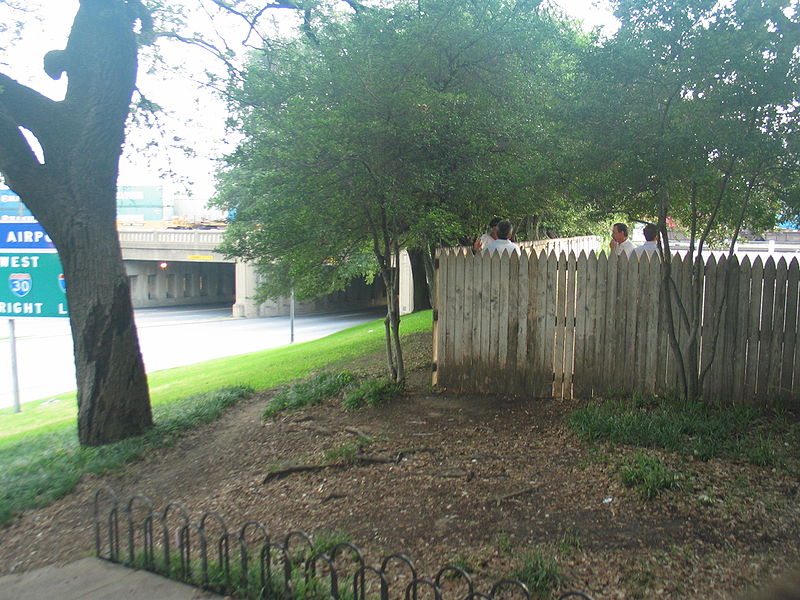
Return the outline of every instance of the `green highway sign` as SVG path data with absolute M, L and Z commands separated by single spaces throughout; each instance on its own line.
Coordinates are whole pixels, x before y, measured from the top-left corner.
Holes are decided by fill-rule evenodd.
M 16 318 L 21 317 L 63 317 L 68 316 L 65 281 L 59 255 L 53 250 L 32 250 L 28 252 L 23 251 L 11 252 L 0 250 L 0 317 Z

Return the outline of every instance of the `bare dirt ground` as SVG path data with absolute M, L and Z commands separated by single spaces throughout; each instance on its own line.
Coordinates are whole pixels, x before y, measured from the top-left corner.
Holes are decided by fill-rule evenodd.
M 424 337 L 413 342 L 410 383 L 406 393 L 386 406 L 347 413 L 335 401 L 262 421 L 261 414 L 271 392 L 261 393 L 229 410 L 222 420 L 194 431 L 175 444 L 107 476 L 85 476 L 74 493 L 48 507 L 27 512 L 0 531 L 0 575 L 75 560 L 94 551 L 90 501 L 98 487 L 109 484 L 124 500 L 142 492 L 161 510 L 171 501 L 179 501 L 196 520 L 205 511 L 220 511 L 231 526 L 258 519 L 278 538 L 293 530 L 346 532 L 373 564 L 389 553 L 406 552 L 429 577 L 449 561 L 471 569 L 484 588 L 509 572 L 524 553 L 535 548 L 558 560 L 565 588 L 583 590 L 598 598 L 729 598 L 800 566 L 800 487 L 797 480 L 780 471 L 722 460 L 702 462 L 672 454 L 647 450 L 683 475 L 682 487 L 647 501 L 621 483 L 618 465 L 636 449 L 583 443 L 568 427 L 567 418 L 580 403 L 432 392 Z M 264 481 L 269 471 L 297 464 L 322 464 L 325 452 L 350 444 L 363 435 L 373 441 L 364 451 L 371 457 L 397 460 L 336 466 Z M 357 366 L 362 370 L 380 370 L 380 356 Z

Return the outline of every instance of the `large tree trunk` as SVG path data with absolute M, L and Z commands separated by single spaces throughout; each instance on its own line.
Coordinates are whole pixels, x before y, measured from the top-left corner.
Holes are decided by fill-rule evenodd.
M 59 248 L 66 281 L 78 388 L 78 430 L 81 444 L 95 446 L 142 434 L 152 423 L 148 387 L 133 316 L 128 279 L 124 269 L 118 238 L 113 227 L 99 227 L 93 219 L 70 218 L 63 226 L 49 229 L 59 232 L 53 238 Z M 107 197 L 99 197 L 96 204 L 108 204 Z M 68 238 L 65 243 L 61 238 L 64 233 Z
M 144 16 L 139 0 L 82 0 L 65 51 L 51 52 L 45 57 L 45 70 L 56 79 L 66 72 L 69 84 L 64 101 L 55 102 L 0 74 L 0 170 L 10 188 L 17 192 L 51 237 L 60 253 L 66 281 L 78 387 L 80 444 L 96 446 L 140 434 L 152 424 L 149 395 L 133 317 L 129 290 L 116 231 L 116 183 L 126 120 L 135 83 L 137 64 L 137 41 L 133 30 L 135 20 Z M 44 151 L 42 163 L 20 132 L 21 126 L 33 133 Z

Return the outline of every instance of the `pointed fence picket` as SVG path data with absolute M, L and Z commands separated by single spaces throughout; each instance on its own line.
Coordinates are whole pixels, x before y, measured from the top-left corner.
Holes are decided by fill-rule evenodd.
M 567 251 L 527 248 L 520 254 L 475 254 L 464 248 L 440 250 L 435 264 L 439 297 L 434 326 L 434 385 L 458 390 L 518 394 L 535 397 L 584 398 L 615 393 L 661 394 L 681 388 L 682 374 L 668 340 L 668 320 L 661 285 L 664 266 L 657 256 L 596 253 L 594 248 L 565 246 Z M 793 260 L 720 258 L 694 262 L 676 255 L 671 260 L 673 321 L 683 352 L 687 350 L 694 314 L 701 314 L 697 360 L 704 374 L 703 397 L 733 402 L 759 402 L 800 397 L 800 377 L 796 375 L 800 362 L 800 262 Z M 693 282 L 702 286 L 699 300 L 691 295 Z

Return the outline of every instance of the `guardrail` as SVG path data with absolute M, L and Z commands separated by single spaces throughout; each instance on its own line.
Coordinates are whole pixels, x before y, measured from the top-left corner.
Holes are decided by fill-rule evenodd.
M 223 242 L 223 232 L 211 230 L 138 230 L 134 231 L 118 231 L 120 243 L 124 247 L 160 247 L 164 246 L 168 247 L 173 245 L 190 246 L 200 249 L 213 249 Z

